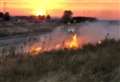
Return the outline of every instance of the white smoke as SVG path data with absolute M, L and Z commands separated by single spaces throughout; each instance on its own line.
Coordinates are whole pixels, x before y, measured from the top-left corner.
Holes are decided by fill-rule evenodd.
M 88 22 L 79 24 L 63 25 L 56 27 L 53 31 L 53 32 L 47 34 L 43 34 L 43 35 L 37 37 L 38 40 L 32 43 L 35 44 L 36 44 L 40 46 L 44 46 L 44 49 L 47 50 L 52 50 L 56 48 L 54 47 L 58 44 L 60 44 L 62 48 L 63 47 L 62 43 L 63 44 L 64 41 L 70 38 L 71 34 L 68 30 L 70 29 L 74 29 L 76 34 L 78 35 L 79 39 L 79 40 L 83 40 L 83 45 L 89 43 L 95 43 L 101 40 L 104 40 L 106 38 L 118 40 L 120 39 L 120 23 L 115 23 L 117 22 L 112 23 L 105 21 L 107 22 L 99 21 L 98 22 L 94 22 L 90 23 Z
M 21 50 L 21 45 L 19 46 L 17 46 L 17 51 L 20 52 L 23 50 L 25 50 L 22 52 L 29 52 L 29 48 L 33 46 L 33 45 L 36 46 L 41 46 L 46 51 L 54 50 L 56 47 L 56 45 L 60 44 L 60 48 L 64 47 L 63 46 L 64 41 L 70 38 L 71 34 L 69 31 L 69 29 L 71 29 L 76 33 L 83 45 L 89 43 L 95 43 L 101 40 L 104 40 L 107 36 L 107 38 L 112 39 L 119 40 L 120 38 L 120 22 L 114 22 L 102 21 L 99 21 L 95 22 L 89 22 L 76 24 L 66 25 L 61 25 L 53 28 L 54 30 L 50 33 L 39 35 L 34 36 L 30 36 L 30 38 L 31 40 L 26 41 L 23 45 L 22 43 L 22 48 Z

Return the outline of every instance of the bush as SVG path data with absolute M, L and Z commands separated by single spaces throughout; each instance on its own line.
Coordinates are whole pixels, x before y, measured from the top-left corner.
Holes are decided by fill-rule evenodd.
M 9 12 L 6 12 L 3 17 L 5 21 L 9 21 L 10 19 L 10 17 Z

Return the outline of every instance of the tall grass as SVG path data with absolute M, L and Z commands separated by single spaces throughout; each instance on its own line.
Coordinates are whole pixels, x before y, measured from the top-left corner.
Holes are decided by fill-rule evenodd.
M 0 82 L 120 82 L 120 41 L 110 40 L 106 40 L 101 43 L 103 44 L 90 45 L 92 44 L 86 45 L 83 48 L 75 50 L 70 50 L 66 49 L 62 50 L 47 52 L 45 52 L 39 55 L 35 56 L 31 56 L 28 54 L 22 54 L 9 56 L 5 57 L 1 57 L 0 62 Z

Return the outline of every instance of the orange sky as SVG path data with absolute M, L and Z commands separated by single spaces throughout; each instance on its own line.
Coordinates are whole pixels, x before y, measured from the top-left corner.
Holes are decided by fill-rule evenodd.
M 51 15 L 54 16 L 60 16 L 62 15 L 64 10 L 69 9 L 73 11 L 74 13 L 74 15 L 89 16 L 97 17 L 107 19 L 120 19 L 120 0 L 5 0 L 1 0 L 0 5 L 0 10 L 3 11 L 3 9 L 5 9 L 5 10 L 10 12 L 13 15 L 30 15 L 35 14 L 39 11 L 46 12 L 46 13 Z M 7 2 L 6 3 L 6 7 L 4 8 L 3 3 L 3 1 Z

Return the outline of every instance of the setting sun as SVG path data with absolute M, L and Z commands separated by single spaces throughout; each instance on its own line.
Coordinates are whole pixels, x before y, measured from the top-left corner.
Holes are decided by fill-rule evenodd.
M 46 11 L 44 10 L 39 10 L 35 11 L 34 15 L 38 16 L 42 16 L 46 15 Z
M 63 8 L 64 6 L 64 2 L 66 1 L 62 0 L 55 0 L 57 1 L 53 0 L 35 0 L 37 1 L 32 0 L 28 3 L 28 7 L 33 10 L 30 11 L 34 12 L 31 14 L 39 16 L 37 15 L 46 15 L 46 13 L 51 11 L 55 9 Z
M 96 0 L 0 0 L 0 11 L 4 11 L 5 10 L 9 12 L 10 12 L 11 15 L 19 15 L 17 16 L 26 15 L 24 16 L 33 15 L 41 15 L 46 14 L 46 12 L 52 16 L 56 16 L 61 17 L 63 14 L 64 10 L 72 10 L 74 12 L 74 16 L 87 16 L 100 18 L 109 19 L 120 19 L 120 0 L 106 0 L 104 1 L 100 0 L 102 1 Z M 5 2 L 6 2 L 6 4 L 2 3 Z M 4 8 L 3 6 L 4 4 Z M 18 6 L 19 5 L 21 6 Z

